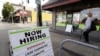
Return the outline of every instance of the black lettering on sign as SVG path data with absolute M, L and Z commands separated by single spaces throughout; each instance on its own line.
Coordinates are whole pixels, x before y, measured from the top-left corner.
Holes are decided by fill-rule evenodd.
M 36 41 L 37 40 L 38 40 L 37 36 L 34 36 Z
M 25 32 L 24 35 L 25 33 L 25 37 L 31 36 L 30 32 Z
M 24 38 L 25 39 L 20 39 L 20 44 L 26 43 L 26 39 Z
M 35 40 L 34 36 L 32 36 L 31 38 L 30 36 L 30 41 Z
M 42 38 L 42 36 L 41 35 L 37 35 L 38 39 Z
M 41 51 L 31 56 L 37 56 L 46 51 L 42 50 Z
M 29 42 L 29 38 L 27 38 L 27 42 Z
M 27 56 L 28 56 L 34 52 L 32 51 L 28 52 L 24 55 Z
M 32 35 L 41 34 L 41 30 L 35 30 L 37 31 L 32 31 L 31 33 Z
M 44 33 L 43 32 L 42 37 L 46 37 L 46 34 Z
M 36 35 L 36 33 L 37 32 L 33 31 L 32 30 L 31 35 Z
M 45 37 L 46 37 L 46 33 L 42 33 L 42 31 L 40 30 L 34 30 L 36 31 L 28 32 L 23 33 L 25 34 L 25 38 L 23 39 L 21 39 L 19 40 L 20 44 L 24 44 L 28 42 L 30 42 L 36 40 L 41 39 Z
M 39 30 L 35 32 L 38 34 L 41 34 L 41 30 Z

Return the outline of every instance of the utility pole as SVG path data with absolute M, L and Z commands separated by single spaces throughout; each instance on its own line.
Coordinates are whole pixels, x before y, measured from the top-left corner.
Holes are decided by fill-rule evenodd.
M 42 20 L 41 7 L 41 0 L 35 0 L 35 1 L 37 5 L 37 26 L 42 26 Z

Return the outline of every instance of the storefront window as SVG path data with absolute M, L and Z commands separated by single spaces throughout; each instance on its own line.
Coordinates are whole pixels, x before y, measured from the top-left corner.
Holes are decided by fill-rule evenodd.
M 56 15 L 56 26 L 58 26 L 65 27 L 66 23 L 66 11 L 62 11 L 64 12 L 57 12 Z
M 93 18 L 99 19 L 97 20 L 100 21 L 100 8 L 92 8 L 90 9 L 86 9 L 81 11 L 80 20 L 81 21 L 85 18 L 87 18 L 87 15 L 90 11 L 93 15 Z M 84 23 L 83 24 L 79 24 L 79 28 L 83 29 Z M 100 25 L 96 25 L 97 29 L 98 32 L 100 29 Z
M 67 24 L 71 24 L 72 22 L 72 14 L 67 14 L 66 23 Z
M 73 21 L 72 25 L 73 23 L 73 28 L 74 30 L 78 29 L 79 21 L 80 17 L 80 13 L 73 13 Z

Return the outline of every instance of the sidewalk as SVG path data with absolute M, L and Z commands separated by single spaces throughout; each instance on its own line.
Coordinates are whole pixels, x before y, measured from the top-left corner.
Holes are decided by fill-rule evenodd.
M 0 56 L 9 56 L 9 52 L 8 43 L 9 40 L 8 35 L 8 30 L 15 29 L 17 29 L 29 27 L 35 27 L 34 24 L 9 24 L 8 26 L 8 23 L 6 27 L 5 25 L 7 24 L 4 25 L 4 23 L 1 28 L 5 30 L 0 30 L 1 31 L 0 34 Z M 59 56 L 59 51 L 60 47 L 59 47 L 61 42 L 66 39 L 71 39 L 80 41 L 79 38 L 79 37 L 72 36 L 74 37 L 69 36 L 56 33 L 55 33 L 50 30 L 50 34 L 53 46 L 53 51 L 54 49 L 55 56 Z M 67 44 L 66 47 L 69 47 L 73 49 L 73 50 L 77 49 L 76 50 L 84 53 L 88 52 L 86 53 L 90 52 L 88 50 L 87 52 L 88 48 L 84 47 L 85 48 L 81 47 L 80 49 L 80 46 L 76 46 L 75 44 L 71 43 L 69 44 Z M 90 41 L 91 44 L 100 46 L 100 40 L 99 42 L 97 41 Z M 81 50 L 79 49 L 87 50 L 84 52 Z M 88 49 L 91 51 L 93 49 Z M 68 55 L 64 55 L 62 56 L 66 56 Z M 100 55 L 96 55 L 96 56 L 100 56 Z M 4 27 L 7 29 L 2 28 Z M 94 52 L 94 51 L 93 50 L 93 52 Z M 97 52 L 97 51 L 96 50 L 96 52 Z M 5 53 L 6 53 L 6 54 L 5 55 Z M 64 52 L 64 54 L 65 54 L 65 53 Z M 91 55 L 90 54 L 90 56 L 91 56 Z
M 80 41 L 78 37 L 72 37 L 64 35 L 58 34 L 59 33 L 50 32 L 52 42 L 55 56 L 59 56 L 60 43 L 64 40 L 67 39 L 71 39 L 75 40 Z M 69 43 L 65 45 L 65 47 L 69 47 L 68 48 L 77 52 L 82 53 L 86 56 L 94 56 L 93 53 L 97 53 L 94 55 L 96 56 L 100 56 L 99 51 L 100 53 L 100 51 L 95 50 L 90 48 L 79 45 L 73 43 Z M 97 45 L 98 46 L 100 42 L 92 41 L 91 40 L 90 44 L 95 45 Z M 66 52 L 63 51 L 63 56 L 69 56 L 71 55 L 66 55 Z M 68 53 L 67 52 L 67 54 L 68 54 Z M 96 54 L 97 54 L 98 55 L 96 55 Z M 74 55 L 73 54 L 73 56 L 74 56 Z

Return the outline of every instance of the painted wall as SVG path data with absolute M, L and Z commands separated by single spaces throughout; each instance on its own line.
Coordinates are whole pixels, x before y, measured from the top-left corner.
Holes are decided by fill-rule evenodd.
M 36 12 L 34 11 L 32 11 L 32 23 L 36 23 Z
M 42 13 L 42 22 L 46 21 L 51 22 L 52 22 L 52 14 L 48 13 Z M 35 15 L 37 15 L 36 11 L 32 11 L 32 23 L 36 23 L 37 21 L 36 22 L 37 16 Z

